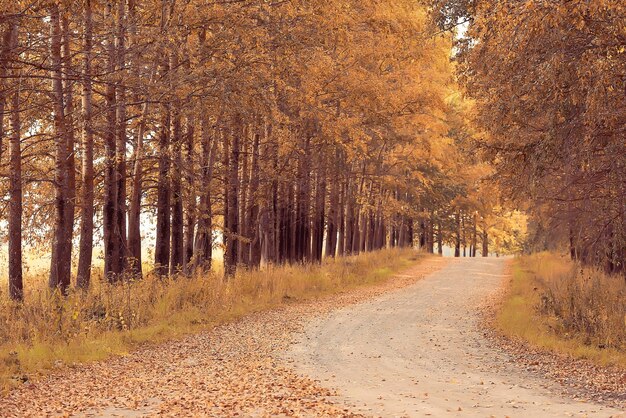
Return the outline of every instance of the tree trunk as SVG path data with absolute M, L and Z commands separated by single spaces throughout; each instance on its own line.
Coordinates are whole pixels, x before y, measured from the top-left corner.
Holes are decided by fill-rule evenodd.
M 186 275 L 191 273 L 191 264 L 194 253 L 194 244 L 196 220 L 196 198 L 194 160 L 194 152 L 193 145 L 195 129 L 193 118 L 189 117 L 187 120 L 187 128 L 185 146 L 186 150 L 185 155 L 185 169 L 188 191 L 189 191 L 187 212 L 186 210 L 184 257 L 183 264 Z
M 142 254 L 141 231 L 141 202 L 143 186 L 143 166 L 142 162 L 143 154 L 143 143 L 146 126 L 146 119 L 148 114 L 149 106 L 148 101 L 143 104 L 141 120 L 137 132 L 133 161 L 132 187 L 128 220 L 128 243 L 129 265 L 130 270 L 135 278 L 142 278 Z
M 455 214 L 455 257 L 460 257 L 461 239 L 461 227 L 460 210 L 457 210 Z
M 482 240 L 482 257 L 488 257 L 488 233 L 486 227 L 485 228 L 483 231 Z
M 170 232 L 171 228 L 170 209 L 170 202 L 171 198 L 170 191 L 170 184 L 168 175 L 170 167 L 169 150 L 171 117 L 170 112 L 170 105 L 165 103 L 162 110 L 161 131 L 159 136 L 158 151 L 159 158 L 158 167 L 157 214 L 155 253 L 155 272 L 160 276 L 164 276 L 168 273 L 170 257 Z
M 320 160 L 318 163 L 320 167 L 318 175 L 315 199 L 315 212 L 313 229 L 312 260 L 321 263 L 323 251 L 324 227 L 325 219 L 326 185 L 326 174 L 325 163 L 323 160 L 324 153 L 320 152 Z
M 203 192 L 201 196 L 200 201 L 198 228 L 195 245 L 196 249 L 196 266 L 203 272 L 210 271 L 212 264 L 212 247 L 213 243 L 212 228 L 212 202 L 211 185 L 213 178 L 214 167 L 217 154 L 218 137 L 220 120 L 218 120 L 217 127 L 213 132 L 213 138 L 211 135 L 211 130 L 207 116 L 203 114 L 201 124 L 202 134 L 202 176 Z
M 116 232 L 117 216 L 117 209 L 116 155 L 117 109 L 115 101 L 116 97 L 116 83 L 109 79 L 105 89 L 106 123 L 106 130 L 104 134 L 105 161 L 103 222 L 104 236 L 104 272 L 110 282 L 117 280 L 117 276 L 121 271 L 120 258 L 121 250 Z M 113 30 L 107 39 L 108 70 L 111 75 L 115 72 L 116 64 L 116 50 L 114 42 Z M 111 3 L 107 3 L 105 15 L 113 20 Z
M 345 200 L 346 193 L 345 189 L 346 187 L 344 182 L 340 181 L 339 199 L 338 210 L 339 210 L 338 217 L 338 234 L 337 253 L 341 258 L 345 253 L 345 206 L 346 198 Z
M 67 185 L 67 205 L 65 226 L 67 229 L 65 233 L 66 239 L 64 245 L 64 253 L 68 253 L 71 260 L 76 200 L 76 180 L 75 153 L 74 116 L 74 107 L 72 91 L 72 81 L 68 79 L 72 66 L 71 59 L 69 17 L 67 13 L 64 13 L 61 20 L 62 34 L 62 58 L 63 78 L 64 104 L 65 108 L 64 113 L 66 121 L 67 161 L 66 159 Z
M 126 270 L 129 254 L 127 240 L 126 215 L 127 211 L 126 204 L 126 150 L 127 140 L 126 91 L 123 81 L 117 83 L 116 90 L 116 116 L 117 120 L 116 141 L 116 148 L 115 152 L 116 160 L 115 175 L 116 187 L 115 242 L 119 246 L 119 250 L 117 265 L 118 274 Z M 117 22 L 117 34 L 116 38 L 117 46 L 117 70 L 121 81 L 127 74 L 125 61 L 126 49 L 125 45 L 126 29 L 125 1 L 118 1 Z
M 250 179 L 249 154 L 249 125 L 245 124 L 243 127 L 243 132 L 241 142 L 240 162 L 242 166 L 240 173 L 240 194 L 238 203 L 240 235 L 244 239 L 240 241 L 238 251 L 238 263 L 249 267 L 250 246 L 249 241 L 248 221 L 247 219 L 249 212 L 248 192 Z
M 232 142 L 230 145 L 230 154 L 227 179 L 227 200 L 226 205 L 228 210 L 225 234 L 227 237 L 224 258 L 224 271 L 225 277 L 231 277 L 235 275 L 237 267 L 239 222 L 238 216 L 239 168 L 239 160 L 240 136 L 243 130 L 242 127 L 241 115 L 236 115 L 235 119 L 233 124 L 235 128 L 232 135 Z
M 183 268 L 184 242 L 184 215 L 183 210 L 182 177 L 182 131 L 180 109 L 180 104 L 176 103 L 174 108 L 173 121 L 173 128 L 172 155 L 173 159 L 171 169 L 171 185 L 172 195 L 171 246 L 170 275 L 175 275 L 181 273 Z M 175 68 L 178 60 L 174 57 L 171 68 Z
M 259 210 L 260 212 L 258 191 L 259 187 L 259 183 L 260 135 L 257 131 L 253 137 L 252 151 L 251 176 L 249 186 L 249 191 L 248 195 L 249 207 L 248 214 L 246 218 L 248 224 L 246 230 L 251 239 L 249 261 L 249 266 L 253 268 L 259 268 L 261 260 L 261 234 L 259 218 Z
M 23 300 L 22 253 L 22 182 L 21 143 L 20 100 L 20 83 L 18 70 L 13 71 L 14 80 L 13 81 L 14 87 L 12 95 L 11 118 L 11 132 L 9 148 L 10 162 L 9 179 L 10 183 L 9 204 L 9 220 L 8 242 L 9 264 L 8 268 L 9 294 L 10 298 L 15 301 Z M 16 49 L 18 40 L 18 24 L 11 21 L 11 38 L 9 43 L 12 50 Z
M 141 110 L 141 118 L 138 126 L 134 143 L 134 153 L 132 161 L 131 188 L 131 194 L 129 200 L 128 221 L 127 266 L 132 277 L 138 279 L 143 276 L 142 267 L 141 218 L 141 206 L 143 187 L 143 165 L 142 161 L 143 157 L 144 139 L 149 108 L 148 101 L 144 101 Z M 137 32 L 137 16 L 136 12 L 137 2 L 134 0 L 129 0 L 128 5 L 129 49 L 133 49 L 141 42 Z M 136 54 L 131 60 L 131 67 L 134 76 L 140 76 L 141 72 L 141 64 Z M 149 83 L 152 84 L 155 73 L 154 66 L 149 75 Z M 135 100 L 140 101 L 139 96 Z
M 439 255 L 443 255 L 443 235 L 442 224 L 440 219 L 438 219 L 437 234 L 437 241 L 438 253 Z
M 69 204 L 68 199 L 69 191 L 67 167 L 68 155 L 67 127 L 64 112 L 64 100 L 61 49 L 62 37 L 60 23 L 59 8 L 58 4 L 51 4 L 50 10 L 51 46 L 50 51 L 55 137 L 55 217 L 49 285 L 51 289 L 60 291 L 65 295 L 70 284 L 71 266 L 71 253 L 67 252 L 67 242 L 72 240 L 67 233 L 69 229 L 67 224 Z
M 84 32 L 83 36 L 84 48 L 84 55 L 82 81 L 83 90 L 82 95 L 82 168 L 81 175 L 82 179 L 81 200 L 81 225 L 79 249 L 79 258 L 77 276 L 77 287 L 84 289 L 88 288 L 90 284 L 93 251 L 94 207 L 94 167 L 93 163 L 94 153 L 92 110 L 91 61 L 92 57 L 92 15 L 91 0 L 84 0 Z
M 326 246 L 325 253 L 326 257 L 335 257 L 336 253 L 338 227 L 337 229 L 339 206 L 339 179 L 336 175 L 330 187 L 330 196 L 328 212 L 328 217 L 326 237 Z M 338 152 L 336 154 L 338 157 Z
M 477 213 L 475 212 L 473 217 L 472 234 L 471 255 L 471 257 L 476 257 L 477 249 L 476 250 L 477 244 Z

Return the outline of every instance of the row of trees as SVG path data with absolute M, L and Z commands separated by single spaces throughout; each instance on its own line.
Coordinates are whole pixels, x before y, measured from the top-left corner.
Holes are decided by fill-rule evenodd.
M 88 288 L 93 270 L 94 246 L 101 242 L 104 249 L 104 275 L 111 281 L 142 276 L 142 239 L 147 229 L 155 228 L 154 269 L 161 276 L 210 271 L 216 245 L 224 246 L 224 272 L 231 277 L 239 266 L 255 269 L 266 263 L 320 262 L 322 258 L 418 243 L 432 251 L 448 242 L 474 256 L 480 239 L 486 256 L 490 213 L 494 204 L 467 200 L 482 176 L 470 176 L 461 146 L 466 140 L 463 110 L 454 95 L 453 70 L 450 60 L 451 38 L 430 26 L 425 8 L 409 0 L 377 1 L 208 2 L 192 0 L 126 0 L 30 1 L 2 0 L 0 67 L 0 143 L 2 170 L 1 192 L 8 199 L 9 288 L 12 299 L 22 299 L 23 246 L 51 243 L 50 288 L 66 292 L 71 285 L 72 261 L 77 258 L 76 287 Z
M 626 59 L 624 23 L 626 19 L 626 5 L 620 0 L 574 1 L 455 1 L 435 1 L 436 10 L 443 26 L 463 21 L 471 21 L 465 41 L 460 43 L 460 73 L 470 95 L 477 99 L 477 123 L 486 129 L 481 145 L 486 155 L 494 164 L 503 189 L 511 191 L 510 196 L 525 205 L 533 216 L 531 248 L 544 248 L 554 242 L 566 245 L 573 259 L 601 267 L 610 272 L 626 272 L 626 100 L 625 89 Z

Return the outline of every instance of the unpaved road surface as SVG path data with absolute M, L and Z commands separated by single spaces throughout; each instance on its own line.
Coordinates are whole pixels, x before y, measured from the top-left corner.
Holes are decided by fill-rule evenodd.
M 310 321 L 340 308 L 376 298 L 387 292 L 407 287 L 446 264 L 444 259 L 420 256 L 421 262 L 383 283 L 360 287 L 346 292 L 309 301 L 303 301 L 287 298 L 285 304 L 271 310 L 248 315 L 237 321 L 218 326 L 205 332 L 167 343 L 148 345 L 127 355 L 95 363 L 60 368 L 45 378 L 29 381 L 6 395 L 0 394 L 0 417 L 195 417 L 351 417 L 355 416 L 332 391 L 305 376 L 298 375 L 290 363 L 280 357 Z
M 504 262 L 500 260 L 459 260 L 425 257 L 418 264 L 384 283 L 357 288 L 344 293 L 307 302 L 288 299 L 285 304 L 275 309 L 254 314 L 197 335 L 157 345 L 148 345 L 130 354 L 91 364 L 62 367 L 45 378 L 28 382 L 6 395 L 0 395 L 0 417 L 164 417 L 276 417 L 437 416 L 532 417 L 577 415 L 602 416 L 619 415 L 616 411 L 558 396 L 560 387 L 521 371 L 505 354 L 490 346 L 478 330 L 476 304 L 501 284 Z
M 479 311 L 481 302 L 501 286 L 506 259 L 452 259 L 445 267 L 407 288 L 388 293 L 374 300 L 344 308 L 311 322 L 288 354 L 300 373 L 318 380 L 325 386 L 337 389 L 342 401 L 350 405 L 352 410 L 366 415 L 385 416 L 477 416 L 481 417 L 622 416 L 623 411 L 583 402 L 561 395 L 562 389 L 555 384 L 531 374 L 512 363 L 506 353 L 487 342 L 479 326 Z

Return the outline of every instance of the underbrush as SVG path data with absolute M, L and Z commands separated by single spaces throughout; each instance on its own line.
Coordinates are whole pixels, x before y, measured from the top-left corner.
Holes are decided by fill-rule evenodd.
M 578 358 L 586 358 L 604 365 L 612 364 L 626 367 L 626 283 L 622 276 L 612 276 L 593 268 L 582 268 L 567 258 L 554 254 L 542 253 L 517 259 L 514 266 L 510 289 L 497 318 L 500 329 L 507 335 L 521 338 L 534 345 Z
M 220 273 L 203 275 L 190 278 L 184 277 L 164 279 L 148 276 L 141 280 L 112 285 L 96 277 L 88 292 L 74 291 L 65 297 L 49 293 L 44 276 L 27 278 L 24 304 L 10 303 L 5 293 L 0 296 L 0 387 L 6 389 L 19 382 L 30 379 L 32 374 L 60 365 L 92 361 L 127 352 L 139 343 L 149 341 L 156 342 L 209 328 L 252 312 L 267 309 L 289 301 L 309 299 L 346 290 L 352 287 L 380 282 L 388 278 L 394 273 L 418 261 L 421 255 L 415 251 L 394 249 L 326 261 L 321 265 L 272 266 L 260 271 L 242 271 L 230 280 L 223 280 Z

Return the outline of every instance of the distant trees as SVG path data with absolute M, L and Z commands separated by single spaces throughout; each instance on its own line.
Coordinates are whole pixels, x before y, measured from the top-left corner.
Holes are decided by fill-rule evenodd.
M 32 246 L 51 242 L 50 288 L 66 292 L 70 286 L 73 259 L 77 257 L 76 286 L 89 287 L 95 246 L 102 238 L 105 276 L 112 281 L 142 275 L 142 230 L 155 228 L 154 267 L 158 275 L 192 274 L 212 269 L 213 247 L 224 246 L 224 274 L 235 275 L 238 268 L 256 269 L 266 264 L 321 262 L 322 258 L 354 254 L 391 246 L 420 245 L 431 252 L 457 235 L 475 256 L 478 216 L 462 203 L 481 176 L 463 178 L 459 168 L 475 164 L 459 151 L 462 111 L 449 100 L 455 90 L 449 54 L 452 43 L 449 34 L 433 34 L 425 8 L 412 1 L 374 2 L 218 2 L 155 0 L 90 0 L 36 3 L 4 0 L 0 20 L 0 104 L 2 147 L 9 145 L 9 157 L 0 154 L 3 178 L 0 187 L 9 200 L 10 287 L 12 298 L 21 299 L 22 235 Z
M 466 35 L 472 42 L 461 42 L 460 73 L 470 95 L 477 100 L 477 123 L 487 132 L 481 144 L 486 156 L 494 163 L 503 190 L 510 191 L 510 197 L 525 203 L 533 218 L 531 231 L 535 247 L 542 248 L 558 240 L 566 246 L 572 258 L 585 263 L 603 267 L 608 272 L 626 272 L 626 143 L 624 139 L 626 123 L 626 103 L 624 76 L 626 69 L 623 22 L 626 17 L 626 5 L 619 0 L 584 1 L 580 0 L 547 2 L 536 0 L 522 2 L 481 0 L 468 2 L 436 1 L 436 10 L 451 23 L 463 16 L 473 20 Z

